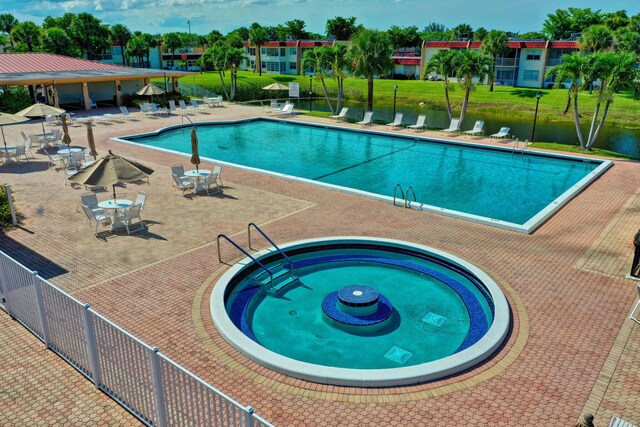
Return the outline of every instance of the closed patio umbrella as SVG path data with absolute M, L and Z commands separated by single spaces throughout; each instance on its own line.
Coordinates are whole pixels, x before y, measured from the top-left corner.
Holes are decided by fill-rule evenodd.
M 109 149 L 109 154 L 99 159 L 91 165 L 69 178 L 72 182 L 94 186 L 113 186 L 113 198 L 116 199 L 115 185 L 121 182 L 127 182 L 145 179 L 154 172 L 153 169 L 139 163 L 114 154 Z
M 191 137 L 191 146 L 192 152 L 191 163 L 195 165 L 197 172 L 199 169 L 199 165 L 201 162 L 199 157 L 198 146 L 198 139 L 195 126 L 192 128 Z
M 14 115 L 25 117 L 34 118 L 38 118 L 38 117 L 42 119 L 42 127 L 43 133 L 45 133 L 44 124 L 44 117 L 51 114 L 57 114 L 64 113 L 65 110 L 53 107 L 46 104 L 36 103 L 16 113 Z
M 28 120 L 27 118 L 13 115 L 4 113 L 0 113 L 0 130 L 2 134 L 4 146 L 7 147 L 6 141 L 3 128 L 3 125 L 24 122 Z
M 95 141 L 91 122 L 87 122 L 87 138 L 88 146 L 90 150 L 90 155 L 93 156 L 94 160 L 96 160 L 98 155 L 95 145 Z
M 66 115 L 61 116 L 62 125 L 62 129 L 63 133 L 62 142 L 68 146 L 70 146 L 71 140 L 70 136 L 69 135 L 69 131 L 68 126 L 66 120 Z

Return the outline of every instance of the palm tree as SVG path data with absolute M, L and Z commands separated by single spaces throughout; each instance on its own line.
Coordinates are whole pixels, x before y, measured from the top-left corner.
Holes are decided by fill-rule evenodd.
M 11 31 L 11 35 L 12 39 L 19 43 L 23 43 L 26 45 L 29 52 L 33 52 L 35 46 L 39 46 L 41 38 L 41 28 L 31 21 L 25 21 L 15 25 Z
M 604 25 L 592 25 L 584 30 L 578 40 L 578 43 L 581 49 L 593 52 L 602 51 L 611 48 L 614 40 L 612 31 Z
M 342 102 L 344 85 L 344 81 L 347 76 L 346 74 L 347 62 L 347 53 L 348 49 L 346 44 L 338 43 L 331 47 L 331 52 L 327 51 L 328 61 L 331 65 L 332 77 L 336 79 L 338 92 L 337 102 L 335 111 L 340 111 L 342 106 Z
M 481 48 L 483 53 L 491 56 L 493 60 L 492 75 L 490 81 L 490 91 L 492 92 L 494 88 L 495 76 L 495 66 L 496 58 L 505 54 L 509 48 L 507 44 L 508 40 L 508 36 L 504 31 L 496 30 L 492 30 L 486 35 Z
M 262 27 L 256 25 L 250 30 L 249 34 L 249 38 L 250 44 L 254 45 L 256 50 L 256 67 L 259 72 L 259 76 L 261 76 L 262 70 L 261 59 L 261 55 L 260 50 L 262 45 L 268 41 L 268 35 L 266 30 Z
M 126 54 L 131 58 L 137 58 L 138 63 L 141 68 L 144 63 L 144 58 L 147 54 L 149 50 L 149 44 L 145 37 L 141 35 L 135 36 L 130 39 L 127 48 Z
M 173 70 L 174 64 L 175 51 L 181 47 L 182 47 L 183 41 L 178 33 L 166 33 L 163 37 L 163 43 L 165 52 L 172 52 L 171 67 Z
M 318 47 L 311 50 L 305 50 L 303 57 L 303 69 L 311 68 L 315 70 L 315 77 L 321 81 L 327 103 L 330 109 L 332 116 L 335 112 L 331 103 L 324 78 L 327 77 L 327 69 L 330 68 L 330 53 L 326 51 L 332 48 L 328 46 L 321 46 L 323 47 Z
M 452 120 L 453 116 L 449 94 L 451 86 L 449 79 L 454 73 L 456 69 L 456 59 L 459 51 L 455 50 L 449 50 L 445 51 L 440 51 L 433 55 L 425 67 L 423 73 L 422 78 L 426 80 L 427 74 L 434 73 L 442 77 L 445 91 L 445 99 L 449 120 Z
M 227 63 L 231 71 L 231 90 L 230 99 L 232 102 L 235 98 L 237 89 L 237 73 L 243 60 L 246 59 L 246 55 L 244 49 L 235 47 L 229 45 L 227 52 Z
M 387 33 L 380 31 L 367 29 L 363 29 L 351 38 L 351 43 L 348 50 L 348 59 L 351 64 L 353 74 L 367 79 L 368 86 L 367 111 L 373 111 L 373 103 L 374 75 L 388 71 L 392 66 L 391 56 L 392 52 L 390 41 Z
M 18 24 L 18 20 L 10 13 L 4 13 L 0 15 L 0 32 L 3 32 L 9 35 L 9 39 L 13 46 L 13 41 L 10 35 L 11 35 L 12 29 Z
M 579 86 L 583 65 L 583 55 L 577 52 L 570 54 L 566 54 L 562 56 L 562 63 L 550 69 L 546 74 L 547 78 L 552 77 L 555 79 L 554 88 L 562 88 L 568 80 L 570 86 L 568 92 L 567 104 L 563 113 L 566 114 L 573 101 L 574 115 L 574 121 L 579 141 L 581 148 L 586 148 L 580 127 L 578 101 Z
M 87 54 L 87 59 L 94 60 L 94 51 L 93 47 L 94 39 L 100 31 L 101 26 L 101 22 L 99 19 L 88 13 L 79 13 L 76 17 L 71 25 L 71 30 L 75 37 L 73 37 L 81 43 L 81 50 L 85 50 Z
M 461 50 L 456 61 L 456 75 L 458 82 L 465 91 L 465 93 L 460 116 L 459 123 L 463 123 L 464 117 L 465 116 L 469 98 L 471 91 L 475 90 L 475 84 L 473 79 L 477 78 L 479 82 L 483 82 L 492 75 L 492 61 L 491 57 L 473 51 L 465 50 Z
M 45 30 L 42 42 L 43 47 L 45 51 L 61 55 L 72 56 L 74 53 L 74 46 L 71 39 L 63 29 L 56 27 L 52 27 Z
M 110 28 L 112 40 L 119 42 L 122 58 L 122 65 L 126 65 L 125 56 L 125 47 L 132 37 L 131 31 L 125 26 L 121 24 L 115 24 Z

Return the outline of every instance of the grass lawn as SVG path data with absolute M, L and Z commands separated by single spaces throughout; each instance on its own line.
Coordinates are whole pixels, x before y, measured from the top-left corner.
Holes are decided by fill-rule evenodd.
M 537 89 L 496 86 L 491 93 L 488 86 L 480 85 L 470 96 L 468 112 L 482 112 L 483 117 L 506 117 L 530 119 L 535 108 Z M 393 86 L 398 85 L 397 102 L 404 105 L 423 102 L 433 108 L 445 109 L 443 82 L 392 80 L 374 80 L 374 94 L 376 103 L 391 103 L 393 99 Z M 604 126 L 614 126 L 640 130 L 640 101 L 634 100 L 632 91 L 625 91 L 615 95 Z M 538 119 L 553 122 L 573 122 L 572 110 L 566 115 L 562 115 L 567 99 L 567 90 L 540 89 L 543 95 L 539 105 Z M 262 76 L 248 71 L 240 71 L 238 75 L 238 87 L 260 88 L 276 81 L 282 83 L 299 82 L 301 91 L 307 91 L 309 87 L 309 76 L 266 74 Z M 221 92 L 220 77 L 216 71 L 181 78 L 182 82 L 204 87 L 217 93 Z M 347 78 L 344 85 L 345 96 L 353 100 L 366 101 L 366 79 Z M 585 91 L 579 94 L 579 105 L 583 122 L 588 121 L 593 113 L 596 98 Z M 464 91 L 456 84 L 452 84 L 453 90 L 450 95 L 454 111 L 459 111 L 464 97 Z M 314 78 L 313 87 L 315 96 L 323 96 L 321 82 Z M 336 87 L 335 80 L 325 78 L 325 82 L 331 93 L 335 93 Z M 230 85 L 228 72 L 225 84 Z

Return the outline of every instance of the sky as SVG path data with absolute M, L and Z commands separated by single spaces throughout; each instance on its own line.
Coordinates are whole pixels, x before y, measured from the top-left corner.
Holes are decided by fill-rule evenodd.
M 133 32 L 137 30 L 154 34 L 178 31 L 188 32 L 190 20 L 192 33 L 205 34 L 215 29 L 225 34 L 235 28 L 257 22 L 263 25 L 276 25 L 292 19 L 304 19 L 308 31 L 324 34 L 326 21 L 337 16 L 358 18 L 355 23 L 384 31 L 393 25 L 403 26 L 415 25 L 421 30 L 432 21 L 450 28 L 462 23 L 468 23 L 474 28 L 497 29 L 521 33 L 540 30 L 548 13 L 570 7 L 598 9 L 608 13 L 625 8 L 629 16 L 640 13 L 640 0 L 462 0 L 122 0 L 0 0 L 0 13 L 11 13 L 20 21 L 31 20 L 40 25 L 46 16 L 59 16 L 67 12 L 88 12 L 110 25 L 120 23 L 129 27 Z

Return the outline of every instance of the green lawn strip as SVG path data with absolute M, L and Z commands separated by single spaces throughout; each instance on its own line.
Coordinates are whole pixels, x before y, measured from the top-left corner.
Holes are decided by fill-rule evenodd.
M 573 153 L 583 156 L 598 156 L 628 160 L 640 160 L 640 158 L 626 155 L 607 150 L 595 148 L 591 150 L 584 150 L 577 146 L 546 142 L 536 142 L 529 145 L 529 147 L 552 150 Z
M 479 85 L 470 97 L 468 111 L 484 117 L 509 117 L 531 119 L 535 109 L 535 96 L 538 89 L 496 86 L 491 93 L 488 86 Z M 374 82 L 374 109 L 376 103 L 389 104 L 393 102 L 394 86 L 398 85 L 397 103 L 401 105 L 424 103 L 424 107 L 441 110 L 445 108 L 443 82 L 380 79 Z M 640 129 L 640 123 L 637 119 L 640 114 L 640 101 L 633 100 L 633 95 L 629 90 L 615 95 L 614 101 L 610 108 L 605 125 L 634 129 Z M 540 89 L 543 95 L 540 101 L 538 117 L 542 121 L 572 123 L 573 119 L 572 108 L 566 115 L 561 114 L 567 103 L 567 90 Z M 238 86 L 260 88 L 276 81 L 282 83 L 299 82 L 301 94 L 309 90 L 309 76 L 266 74 L 260 77 L 252 72 L 242 71 L 238 73 Z M 199 85 L 216 93 L 221 93 L 220 78 L 217 71 L 182 77 L 183 83 Z M 366 99 L 366 79 L 347 78 L 344 85 L 345 97 L 352 101 L 362 101 Z M 582 121 L 589 120 L 595 106 L 596 100 L 595 96 L 586 92 L 580 92 L 579 103 Z M 456 84 L 452 84 L 451 98 L 454 114 L 459 113 L 465 92 Z M 314 96 L 324 96 L 320 81 L 314 78 L 313 83 Z M 332 96 L 336 93 L 336 82 L 329 78 L 324 80 Z M 266 97 L 286 97 L 286 90 L 281 93 L 265 94 Z M 226 84 L 230 85 L 228 72 L 225 77 Z

